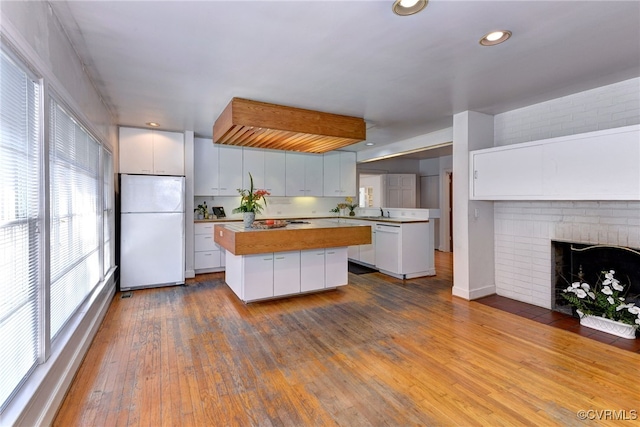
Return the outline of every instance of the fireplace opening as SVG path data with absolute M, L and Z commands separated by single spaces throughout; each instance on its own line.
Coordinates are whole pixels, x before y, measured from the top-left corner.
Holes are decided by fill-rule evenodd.
M 615 276 L 628 290 L 625 296 L 627 302 L 633 302 L 640 307 L 640 249 L 608 245 L 591 245 L 574 242 L 552 241 L 552 263 L 555 267 L 555 276 L 554 281 L 555 287 L 554 300 L 552 305 L 554 310 L 578 317 L 572 308 L 562 296 L 562 291 L 568 287 L 573 282 L 581 280 L 593 285 L 597 282 L 603 271 L 615 270 Z

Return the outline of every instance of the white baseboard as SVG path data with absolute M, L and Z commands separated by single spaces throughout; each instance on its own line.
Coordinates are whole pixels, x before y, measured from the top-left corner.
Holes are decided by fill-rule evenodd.
M 452 289 L 452 295 L 458 297 L 468 300 L 473 300 L 481 298 L 486 296 L 496 294 L 496 289 L 495 284 L 491 286 L 487 286 L 477 289 L 470 290 L 466 289 L 458 288 L 454 286 Z

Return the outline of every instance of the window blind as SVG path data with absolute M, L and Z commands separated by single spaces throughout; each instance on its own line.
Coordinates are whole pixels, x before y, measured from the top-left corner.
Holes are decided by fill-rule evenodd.
M 39 309 L 41 278 L 40 231 L 41 227 L 40 200 L 40 135 L 39 120 L 40 87 L 37 81 L 29 76 L 21 65 L 0 49 L 0 279 L 0 413 L 17 389 L 35 367 L 39 357 Z
M 100 198 L 101 177 L 100 172 L 100 146 L 56 100 L 51 97 L 50 106 L 50 244 L 50 313 L 51 337 L 54 338 L 90 292 L 98 283 L 101 277 L 100 264 L 100 232 L 102 212 L 102 202 Z
M 103 148 L 103 178 L 104 182 L 103 201 L 103 234 L 104 238 L 103 261 L 103 277 L 115 264 L 115 222 L 114 199 L 114 177 L 113 158 L 110 152 Z

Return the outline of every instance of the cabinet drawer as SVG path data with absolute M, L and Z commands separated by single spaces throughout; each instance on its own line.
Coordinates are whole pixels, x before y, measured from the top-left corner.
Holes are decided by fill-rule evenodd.
M 220 251 L 211 251 L 195 252 L 194 265 L 195 269 L 199 269 L 216 268 L 221 266 Z
M 205 251 L 218 250 L 218 246 L 216 244 L 214 240 L 213 233 L 209 234 L 202 234 L 194 235 L 194 245 L 195 251 Z
M 215 224 L 213 223 L 195 223 L 194 226 L 194 233 L 195 235 L 202 234 L 208 234 L 212 236 L 213 236 L 213 233 Z

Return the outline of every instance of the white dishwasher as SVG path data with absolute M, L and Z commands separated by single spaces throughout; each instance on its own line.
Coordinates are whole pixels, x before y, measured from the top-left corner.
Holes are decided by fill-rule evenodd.
M 399 246 L 401 233 L 401 225 L 375 223 L 375 229 L 376 233 L 375 252 L 375 262 L 376 268 L 400 275 L 400 250 Z

